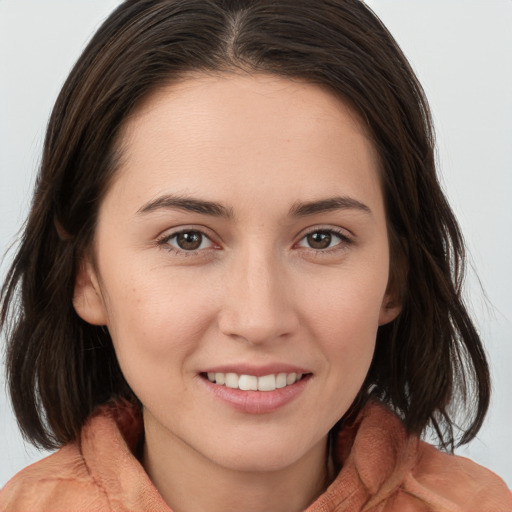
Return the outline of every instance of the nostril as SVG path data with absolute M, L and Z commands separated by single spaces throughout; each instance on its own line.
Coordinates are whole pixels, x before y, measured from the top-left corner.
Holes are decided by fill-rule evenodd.
M 244 314 L 242 312 L 228 311 L 225 310 L 220 313 L 218 323 L 220 332 L 229 337 L 253 345 L 281 342 L 296 334 L 299 323 L 293 311 L 287 313 L 271 312 L 262 312 L 254 315 L 254 311 Z

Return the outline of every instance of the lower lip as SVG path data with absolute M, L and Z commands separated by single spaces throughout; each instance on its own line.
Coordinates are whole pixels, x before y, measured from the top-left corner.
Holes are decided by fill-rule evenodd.
M 235 389 L 222 385 L 218 385 L 205 378 L 202 379 L 207 387 L 216 397 L 236 410 L 250 414 L 265 414 L 273 412 L 283 407 L 291 402 L 299 396 L 304 390 L 311 376 L 312 375 L 305 375 L 298 381 L 291 385 L 271 391 L 244 391 L 239 389 Z

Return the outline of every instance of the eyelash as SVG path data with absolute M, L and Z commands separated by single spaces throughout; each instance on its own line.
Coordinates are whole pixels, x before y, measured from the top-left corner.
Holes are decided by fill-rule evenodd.
M 321 233 L 337 237 L 341 241 L 333 246 L 322 249 L 316 249 L 312 247 L 303 247 L 307 250 L 311 251 L 318 255 L 327 254 L 344 249 L 353 243 L 352 238 L 346 234 L 344 230 L 332 228 L 333 227 L 325 228 L 317 227 L 305 233 L 304 233 L 298 242 L 293 246 L 297 245 L 311 235 Z M 176 238 L 181 234 L 192 233 L 197 233 L 214 244 L 210 236 L 200 229 L 187 228 L 163 236 L 156 241 L 157 245 L 174 254 L 185 257 L 194 256 L 207 249 L 211 249 L 211 247 L 205 249 L 187 250 L 178 248 L 170 245 L 170 241 Z

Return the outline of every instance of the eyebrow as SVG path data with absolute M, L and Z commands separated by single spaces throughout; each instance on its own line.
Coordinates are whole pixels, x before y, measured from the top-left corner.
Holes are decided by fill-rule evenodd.
M 217 217 L 221 217 L 230 219 L 234 217 L 233 210 L 219 203 L 190 197 L 178 196 L 167 194 L 150 201 L 140 208 L 137 213 L 144 214 L 156 211 L 162 209 L 174 209 L 187 211 Z M 363 203 L 353 198 L 345 196 L 338 196 L 319 200 L 304 202 L 297 202 L 293 204 L 289 211 L 290 217 L 304 217 L 317 214 L 339 210 L 355 210 L 372 215 L 369 207 Z
M 290 216 L 297 217 L 301 217 L 339 210 L 356 210 L 371 215 L 372 213 L 369 207 L 363 203 L 353 198 L 345 196 L 339 196 L 320 200 L 307 202 L 298 202 L 293 204 L 290 210 Z
M 147 203 L 138 210 L 137 214 L 143 214 L 153 212 L 162 209 L 174 209 L 187 211 L 216 217 L 233 218 L 233 210 L 218 203 L 189 197 L 169 195 L 164 195 L 153 200 Z

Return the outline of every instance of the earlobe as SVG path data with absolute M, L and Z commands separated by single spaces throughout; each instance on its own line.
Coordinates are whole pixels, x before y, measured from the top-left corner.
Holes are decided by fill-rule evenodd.
M 379 317 L 379 326 L 381 326 L 389 323 L 397 318 L 401 311 L 402 307 L 401 303 L 399 301 L 393 300 L 393 298 L 388 295 L 386 295 L 383 301 L 380 312 Z
M 73 305 L 76 312 L 83 320 L 93 325 L 107 325 L 107 316 L 97 277 L 91 263 L 87 260 L 83 260 L 79 267 L 75 281 L 73 301 Z

